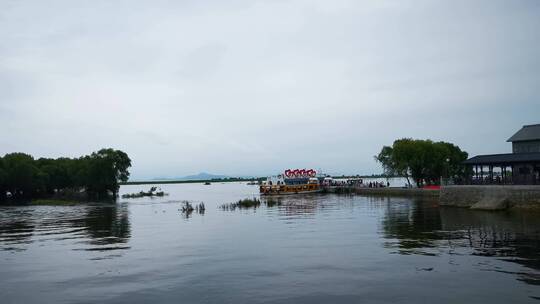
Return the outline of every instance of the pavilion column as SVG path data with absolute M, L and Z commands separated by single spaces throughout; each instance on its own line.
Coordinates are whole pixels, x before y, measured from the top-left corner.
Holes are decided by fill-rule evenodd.
M 514 165 L 511 165 L 511 176 L 512 174 L 511 179 L 511 184 L 514 184 L 515 175 L 514 174 Z
M 484 174 L 483 167 L 485 166 L 481 165 L 480 167 L 481 179 L 481 183 L 484 184 Z

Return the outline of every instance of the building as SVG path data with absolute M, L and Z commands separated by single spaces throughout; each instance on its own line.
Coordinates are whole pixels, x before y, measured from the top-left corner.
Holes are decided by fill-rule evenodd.
M 512 149 L 513 153 L 531 153 L 540 152 L 540 124 L 533 125 L 526 125 L 511 137 L 506 142 L 512 142 Z
M 526 125 L 513 135 L 507 141 L 512 143 L 512 153 L 485 155 L 478 155 L 467 160 L 463 163 L 471 168 L 472 175 L 469 181 L 472 184 L 516 184 L 521 185 L 540 184 L 540 123 L 533 125 Z

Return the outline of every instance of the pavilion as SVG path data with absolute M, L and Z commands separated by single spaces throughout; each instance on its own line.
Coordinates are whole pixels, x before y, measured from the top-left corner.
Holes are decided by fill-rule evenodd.
M 470 179 L 470 184 L 500 184 L 533 185 L 540 184 L 540 123 L 533 125 L 525 125 L 511 137 L 506 141 L 512 143 L 512 153 L 484 155 L 478 155 L 467 160 L 463 163 L 472 169 L 472 175 Z

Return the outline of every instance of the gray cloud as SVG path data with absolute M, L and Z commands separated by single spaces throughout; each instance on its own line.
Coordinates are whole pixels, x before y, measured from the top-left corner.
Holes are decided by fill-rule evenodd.
M 540 82 L 540 6 L 536 1 L 185 1 L 58 1 L 4 1 L 0 6 L 0 117 L 0 154 L 23 150 L 38 156 L 80 155 L 107 146 L 123 149 L 134 159 L 134 178 L 187 174 L 203 170 L 231 174 L 267 174 L 289 167 L 319 167 L 333 173 L 372 173 L 380 170 L 373 158 L 381 146 L 401 137 L 429 138 L 454 142 L 473 154 L 505 152 L 510 148 L 504 141 L 523 124 L 539 122 L 538 89 Z

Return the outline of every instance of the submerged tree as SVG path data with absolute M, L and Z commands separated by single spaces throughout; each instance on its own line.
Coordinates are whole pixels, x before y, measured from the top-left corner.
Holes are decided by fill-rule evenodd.
M 7 154 L 3 157 L 3 162 L 6 174 L 5 179 L 6 188 L 13 196 L 29 197 L 41 192 L 42 192 L 46 177 L 38 168 L 33 157 L 27 154 L 21 153 L 13 153 Z
M 126 153 L 119 150 L 107 149 L 102 149 L 83 159 L 85 165 L 83 170 L 86 175 L 86 182 L 87 190 L 98 195 L 106 194 L 108 191 L 112 192 L 115 197 L 119 188 L 119 182 L 126 182 L 129 177 L 129 173 L 128 169 L 131 165 L 131 161 Z
M 72 190 L 77 193 L 83 190 L 87 194 L 94 197 L 100 198 L 109 194 L 116 196 L 119 188 L 119 182 L 124 182 L 128 180 L 131 161 L 127 154 L 119 150 L 109 149 L 103 149 L 86 156 L 74 159 L 68 158 L 60 158 L 56 159 L 42 158 L 35 160 L 32 156 L 22 153 L 12 153 L 0 158 L 0 200 L 5 199 L 8 192 L 15 198 L 21 198 L 40 197 L 68 190 Z
M 405 138 L 394 141 L 392 146 L 384 146 L 375 159 L 381 163 L 385 174 L 391 174 L 405 177 L 410 187 L 410 182 L 409 177 L 413 178 L 418 186 L 422 185 L 425 182 L 429 184 L 438 184 L 441 177 L 453 177 L 451 178 L 463 177 L 465 173 L 465 169 L 462 163 L 468 156 L 467 152 L 462 151 L 459 147 L 451 143 L 443 142 L 434 142 L 430 140 L 417 140 Z
M 0 157 L 0 201 L 4 200 L 6 196 L 7 190 L 7 173 L 4 165 L 4 161 L 2 157 Z

